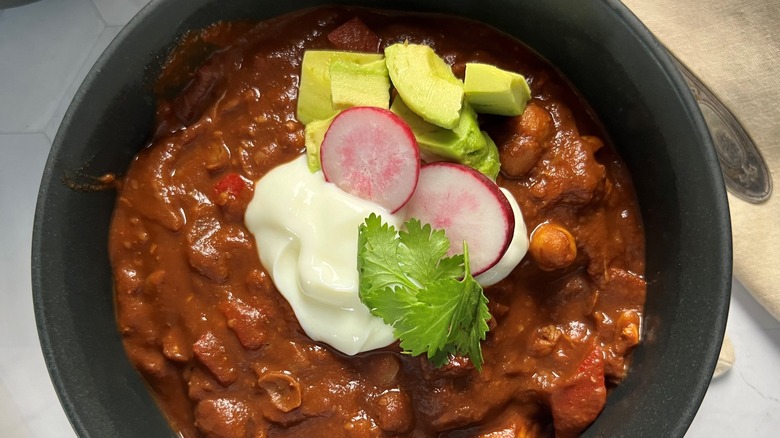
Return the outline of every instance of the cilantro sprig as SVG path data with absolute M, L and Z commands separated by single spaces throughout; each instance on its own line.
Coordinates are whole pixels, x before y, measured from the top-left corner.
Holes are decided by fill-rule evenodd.
M 490 315 L 483 289 L 470 273 L 469 267 L 468 248 L 464 241 L 464 254 L 446 257 L 450 242 L 443 230 L 433 230 L 429 224 L 423 225 L 416 219 L 411 219 L 404 224 L 405 229 L 398 231 L 392 226 L 382 222 L 381 217 L 372 213 L 359 228 L 358 248 L 359 298 L 372 312 L 394 328 L 394 333 L 404 351 L 414 356 L 426 353 L 429 360 L 437 367 L 448 363 L 450 355 L 457 354 L 468 356 L 477 369 L 481 370 L 483 360 L 480 343 L 486 336 Z

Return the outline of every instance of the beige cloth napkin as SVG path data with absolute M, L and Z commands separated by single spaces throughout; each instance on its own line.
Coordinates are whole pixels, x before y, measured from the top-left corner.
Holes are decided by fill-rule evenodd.
M 652 32 L 716 94 L 737 117 L 758 146 L 774 176 L 774 190 L 780 190 L 780 0 L 623 0 L 624 4 L 638 16 Z M 758 205 L 749 203 L 729 194 L 734 246 L 734 274 L 754 297 L 776 318 L 780 319 L 780 195 L 775 193 L 768 201 Z M 733 361 L 733 350 L 728 341 L 722 352 L 720 364 Z

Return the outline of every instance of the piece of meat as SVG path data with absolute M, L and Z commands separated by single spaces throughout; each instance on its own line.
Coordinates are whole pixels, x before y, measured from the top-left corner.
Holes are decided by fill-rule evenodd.
M 193 401 L 200 401 L 209 398 L 211 398 L 219 391 L 221 387 L 207 371 L 199 368 L 193 368 L 193 369 L 186 378 L 187 386 L 187 396 Z
M 210 370 L 223 386 L 227 386 L 235 381 L 238 375 L 238 371 L 233 363 L 227 355 L 227 350 L 222 341 L 218 338 L 209 330 L 195 342 L 192 349 L 199 361 L 205 365 Z
M 586 205 L 603 195 L 606 177 L 605 167 L 595 159 L 592 150 L 592 145 L 580 136 L 570 110 L 558 102 L 546 105 L 554 125 L 561 128 L 547 143 L 536 165 L 528 174 L 531 179 L 531 193 L 535 198 L 546 206 L 552 206 L 563 204 L 574 206 Z
M 631 302 L 644 302 L 646 291 L 646 282 L 642 276 L 630 271 L 619 268 L 611 267 L 606 271 L 605 275 L 593 277 L 599 287 L 603 289 L 600 295 L 598 304 L 600 308 L 613 309 L 620 308 L 626 301 Z
M 203 435 L 208 438 L 244 438 L 248 437 L 248 423 L 250 419 L 250 415 L 248 407 L 240 401 L 227 398 L 219 398 L 200 401 L 195 409 L 196 425 Z
M 200 217 L 193 221 L 187 228 L 186 237 L 188 245 L 187 249 L 188 261 L 195 270 L 213 281 L 221 284 L 230 276 L 230 258 L 237 255 L 237 250 L 253 250 L 250 236 L 240 227 L 232 224 L 224 225 L 216 218 L 210 217 Z
M 444 377 L 461 377 L 474 370 L 474 366 L 469 357 L 458 355 L 451 355 L 448 362 L 442 366 L 436 367 L 428 359 L 423 356 L 420 356 L 420 364 L 421 370 L 425 379 L 430 381 L 440 379 Z
M 177 117 L 185 126 L 189 126 L 200 118 L 203 113 L 213 102 L 217 94 L 218 84 L 225 74 L 221 63 L 209 62 L 198 69 L 192 81 L 186 86 L 182 92 L 173 102 L 173 110 Z
M 531 342 L 528 348 L 528 353 L 535 357 L 543 357 L 552 353 L 558 342 L 561 337 L 561 331 L 557 326 L 550 324 L 550 325 L 539 327 L 534 333 L 531 338 Z
M 218 306 L 220 310 L 225 316 L 227 320 L 227 326 L 235 332 L 241 344 L 246 348 L 252 350 L 258 349 L 264 345 L 266 337 L 266 332 L 268 321 L 266 316 L 261 310 L 251 306 L 238 298 L 231 296 L 228 300 L 222 301 Z
M 343 50 L 349 50 L 363 52 L 378 52 L 381 41 L 381 39 L 362 22 L 359 18 L 355 17 L 334 30 L 327 37 L 330 42 L 338 49 Z
M 376 404 L 377 411 L 375 415 L 376 420 L 380 428 L 384 431 L 394 433 L 405 433 L 413 426 L 414 414 L 414 410 L 411 401 L 406 393 L 401 391 L 388 391 L 384 393 L 377 399 Z
M 162 340 L 163 354 L 170 360 L 183 363 L 188 361 L 191 359 L 192 353 L 187 337 L 180 326 L 174 326 L 166 332 Z

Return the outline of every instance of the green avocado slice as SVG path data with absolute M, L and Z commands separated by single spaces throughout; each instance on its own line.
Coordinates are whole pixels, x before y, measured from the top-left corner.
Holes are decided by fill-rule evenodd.
M 326 133 L 337 113 L 333 116 L 324 120 L 315 120 L 305 125 L 305 134 L 304 138 L 307 157 L 307 163 L 309 170 L 313 173 L 321 169 L 320 154 L 319 156 L 320 147 Z
M 330 69 L 331 64 L 336 60 L 361 65 L 383 60 L 383 55 L 379 54 L 336 51 L 308 50 L 304 53 L 301 68 L 296 117 L 301 123 L 307 124 L 315 120 L 325 120 L 336 114 L 338 110 L 333 108 L 332 99 Z
M 496 179 L 500 164 L 496 145 L 484 132 L 480 131 L 476 113 L 469 105 L 464 103 L 459 120 L 454 129 L 445 129 L 427 122 L 408 107 L 400 97 L 396 97 L 389 109 L 403 119 L 411 128 L 418 143 L 422 159 L 427 162 L 440 161 L 451 161 L 467 165 L 481 172 L 492 179 Z
M 524 77 L 516 73 L 500 69 L 492 65 L 476 63 L 467 63 L 465 71 L 464 91 L 467 102 L 479 113 L 484 113 L 508 116 L 516 116 L 522 114 L 530 97 L 530 89 Z
M 454 76 L 449 66 L 429 46 L 404 43 L 398 43 L 387 47 L 384 52 L 390 77 L 394 86 L 398 93 L 409 108 L 427 122 L 446 129 L 454 129 L 458 124 L 460 120 L 464 94 L 462 82 Z
M 390 101 L 390 80 L 385 61 L 380 60 L 364 64 L 360 64 L 336 58 L 331 64 L 330 69 L 332 104 L 334 109 L 341 110 L 356 106 L 370 106 L 388 109 Z

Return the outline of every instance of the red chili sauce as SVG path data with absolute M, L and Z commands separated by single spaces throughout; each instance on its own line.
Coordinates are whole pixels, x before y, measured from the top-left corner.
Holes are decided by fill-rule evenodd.
M 121 183 L 110 233 L 110 252 L 115 284 L 117 320 L 128 356 L 145 379 L 175 431 L 186 437 L 277 437 L 328 436 L 495 437 L 577 435 L 592 422 L 604 406 L 607 390 L 626 375 L 630 353 L 638 341 L 645 294 L 643 228 L 630 176 L 584 103 L 551 66 L 516 40 L 483 25 L 454 18 L 330 8 L 308 11 L 252 25 L 218 24 L 189 37 L 173 57 L 160 83 L 164 89 L 193 47 L 209 47 L 210 54 L 179 93 L 158 99 L 157 127 L 149 145 L 138 154 Z M 481 116 L 480 122 L 498 144 L 503 168 L 497 182 L 516 197 L 531 236 L 531 250 L 507 279 L 485 290 L 493 318 L 483 349 L 485 365 L 479 373 L 466 358 L 454 357 L 444 368 L 434 368 L 424 358 L 402 355 L 397 345 L 349 357 L 307 337 L 259 260 L 255 242 L 242 221 L 254 185 L 267 171 L 304 153 L 303 125 L 295 119 L 301 57 L 306 49 L 381 51 L 387 45 L 404 41 L 431 45 L 462 80 L 466 62 L 483 62 L 525 75 L 533 94 L 524 115 L 515 117 Z

